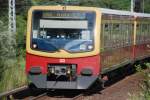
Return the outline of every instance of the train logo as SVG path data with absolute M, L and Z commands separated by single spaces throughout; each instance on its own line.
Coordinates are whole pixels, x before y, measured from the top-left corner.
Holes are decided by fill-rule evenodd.
M 64 59 L 59 59 L 60 64 L 61 63 L 65 63 L 67 61 Z

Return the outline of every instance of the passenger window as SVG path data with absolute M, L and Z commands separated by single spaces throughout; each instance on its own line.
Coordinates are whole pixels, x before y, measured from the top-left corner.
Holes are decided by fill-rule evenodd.
M 140 35 L 141 31 L 140 33 L 141 28 L 140 30 L 140 24 L 137 24 L 136 26 L 137 32 L 136 33 L 136 37 L 137 43 L 140 43 Z
M 110 24 L 106 23 L 105 22 L 104 29 L 104 45 L 105 47 L 109 47 L 110 46 L 109 41 L 111 40 L 110 35 L 111 33 L 110 28 L 111 30 Z

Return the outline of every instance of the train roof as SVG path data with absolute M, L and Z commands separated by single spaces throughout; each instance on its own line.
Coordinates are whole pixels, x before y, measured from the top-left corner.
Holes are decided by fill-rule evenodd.
M 129 11 L 119 10 L 112 9 L 104 8 L 98 8 L 100 12 L 104 13 L 105 14 L 121 15 L 132 16 L 139 17 L 145 17 L 150 18 L 150 14 L 146 13 L 138 13 Z M 43 7 L 41 6 L 31 6 L 34 7 Z M 78 6 L 73 6 L 76 7 L 80 7 Z M 48 7 L 50 6 L 46 6 L 44 7 Z M 60 5 L 59 5 L 57 6 L 62 6 Z M 69 6 L 67 7 L 72 7 L 70 6 Z
M 118 15 L 125 15 L 130 16 L 143 17 L 149 17 L 150 19 L 150 14 L 146 13 L 139 13 L 127 11 L 120 10 L 116 10 L 104 8 L 100 8 L 100 11 L 105 14 L 109 14 Z

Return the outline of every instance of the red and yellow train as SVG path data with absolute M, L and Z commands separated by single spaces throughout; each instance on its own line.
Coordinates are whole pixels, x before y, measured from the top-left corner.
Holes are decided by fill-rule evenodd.
M 35 86 L 39 88 L 60 89 L 87 89 L 98 79 L 103 79 L 103 75 L 122 66 L 126 65 L 145 58 L 150 57 L 150 14 L 134 13 L 127 11 L 114 10 L 101 8 L 89 7 L 67 6 L 34 6 L 29 10 L 28 15 L 27 33 L 26 44 L 26 73 L 28 77 Z

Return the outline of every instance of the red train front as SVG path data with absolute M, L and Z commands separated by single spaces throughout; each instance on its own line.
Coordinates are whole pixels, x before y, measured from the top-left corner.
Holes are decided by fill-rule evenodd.
M 29 12 L 28 23 L 27 44 L 26 67 L 26 72 L 29 78 L 35 86 L 39 88 L 62 89 L 86 89 L 90 87 L 97 78 L 99 74 L 100 70 L 100 60 L 98 48 L 99 48 L 96 43 L 99 43 L 98 37 L 99 33 L 96 29 L 99 24 L 99 19 L 97 19 L 98 14 L 96 9 L 92 8 L 73 7 L 53 6 L 55 7 L 32 7 Z

